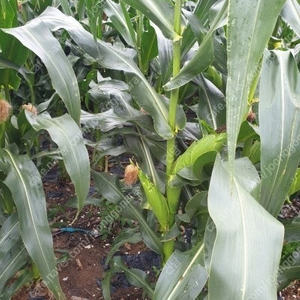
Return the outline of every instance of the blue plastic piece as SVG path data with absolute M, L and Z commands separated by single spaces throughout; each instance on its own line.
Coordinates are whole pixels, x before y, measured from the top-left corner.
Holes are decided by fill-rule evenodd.
M 89 234 L 91 234 L 91 231 L 89 230 L 82 229 L 78 228 L 68 227 L 63 227 L 59 229 L 61 230 L 59 231 L 64 232 L 71 232 L 69 233 L 77 232 L 81 232 Z

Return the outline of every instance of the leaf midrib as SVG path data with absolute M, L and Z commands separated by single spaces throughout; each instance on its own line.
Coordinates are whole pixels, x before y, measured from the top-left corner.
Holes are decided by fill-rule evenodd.
M 14 257 L 3 271 L 1 275 L 0 273 L 0 280 L 2 276 L 3 277 L 7 271 L 8 270 L 10 269 L 11 265 L 13 265 L 18 258 L 22 255 L 26 253 L 25 251 L 24 253 L 25 247 L 23 244 L 22 247 L 21 246 L 20 250 L 15 257 Z
M 44 253 L 41 241 L 39 237 L 38 231 L 36 225 L 34 221 L 33 211 L 32 211 L 29 198 L 29 194 L 24 180 L 22 175 L 17 166 L 11 154 L 7 149 L 3 149 L 8 155 L 11 161 L 20 180 L 23 186 L 26 201 L 28 210 L 32 225 L 33 225 L 33 231 L 35 235 L 39 246 L 40 252 L 42 255 L 42 257 L 47 268 L 48 272 L 51 272 L 51 269 L 48 263 L 48 261 L 44 254 Z
M 10 230 L 6 232 L 6 234 L 2 237 L 4 238 L 0 239 L 0 245 L 4 242 L 7 237 L 10 236 L 10 235 L 13 231 L 19 224 L 19 222 L 16 222 L 10 229 Z
M 195 263 L 199 256 L 202 252 L 204 248 L 204 242 L 199 248 L 194 256 L 188 265 L 178 281 L 177 282 L 169 296 L 165 299 L 168 300 L 173 300 L 173 295 L 176 294 L 177 290 L 178 289 L 179 289 L 184 277 L 186 276 Z
M 242 288 L 243 286 L 242 293 L 242 298 L 241 300 L 245 299 L 246 293 L 246 288 L 245 290 L 247 279 L 247 270 L 249 270 L 248 265 L 247 256 L 248 258 L 248 250 L 247 252 L 248 247 L 247 242 L 246 223 L 245 211 L 244 211 L 242 203 L 243 199 L 242 198 L 241 193 L 238 182 L 237 181 L 235 177 L 232 179 L 235 181 L 233 181 L 235 185 L 238 197 L 238 202 L 240 207 L 242 224 L 243 237 L 243 254 L 244 262 L 242 266 L 243 266 L 243 271 Z

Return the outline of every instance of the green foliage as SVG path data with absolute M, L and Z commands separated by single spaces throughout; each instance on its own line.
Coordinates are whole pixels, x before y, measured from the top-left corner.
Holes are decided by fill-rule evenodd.
M 102 212 L 103 219 L 113 218 L 101 230 L 106 235 L 115 219 L 134 220 L 139 227 L 128 228 L 117 237 L 107 261 L 111 266 L 102 283 L 104 299 L 111 299 L 109 282 L 114 272 L 124 272 L 131 284 L 142 287 L 150 299 L 226 299 L 275 298 L 277 281 L 280 289 L 299 277 L 299 217 L 281 223 L 276 219 L 287 197 L 299 193 L 299 73 L 299 3 L 293 0 L 217 1 L 194 0 L 123 1 L 35 1 L 24 1 L 19 9 L 16 1 L 0 1 L 0 95 L 13 105 L 12 115 L 0 124 L 0 261 L 0 298 L 9 297 L 22 285 L 34 277 L 28 266 L 33 262 L 42 278 L 57 299 L 64 299 L 55 270 L 56 264 L 46 212 L 45 197 L 42 187 L 41 161 L 61 159 L 75 187 L 78 212 L 91 200 L 87 198 L 91 174 L 99 193 L 107 200 L 97 203 L 109 207 L 107 215 Z M 146 273 L 136 269 L 130 269 L 118 258 L 112 256 L 126 242 L 136 243 L 142 240 L 150 249 L 162 256 L 162 269 L 156 284 L 150 284 Z M 116 175 L 101 171 L 96 166 L 105 156 L 116 157 L 125 153 L 131 156 L 139 167 L 139 181 L 129 186 Z M 40 150 L 38 138 L 49 132 L 54 148 L 48 153 Z M 20 106 L 31 101 L 39 105 L 36 110 L 27 106 L 27 111 L 19 111 Z M 93 149 L 91 172 L 86 145 Z M 17 280 L 10 286 L 7 282 L 15 275 Z
M 277 271 L 281 252 L 284 232 L 282 224 L 275 219 L 267 212 L 263 208 L 251 195 L 252 192 L 256 187 L 259 181 L 259 177 L 251 162 L 246 157 L 235 161 L 235 169 L 233 175 L 233 183 L 231 183 L 230 171 L 230 167 L 227 162 L 225 163 L 218 157 L 215 164 L 208 196 L 208 208 L 212 219 L 216 227 L 217 232 L 211 258 L 210 273 L 208 284 L 210 299 L 246 299 L 252 296 L 256 287 L 260 286 L 261 282 L 261 278 L 268 278 Z M 270 286 L 264 288 L 262 292 L 267 298 L 271 299 L 276 297 L 276 277 L 268 280 L 270 280 Z M 220 275 L 223 280 L 222 284 L 227 287 L 227 292 L 225 296 L 221 289 L 214 288 L 219 282 Z M 252 251 L 250 245 L 259 245 L 259 251 Z M 272 250 L 272 259 L 265 259 L 268 255 Z M 237 290 L 236 286 L 245 286 L 244 290 Z M 223 268 L 225 260 L 227 263 L 227 268 Z M 256 271 L 254 271 L 259 269 L 260 277 Z M 227 218 L 225 223 L 223 218 Z M 218 181 L 218 185 L 214 184 Z M 222 201 L 218 200 L 222 197 Z
M 52 235 L 48 223 L 45 195 L 42 186 L 42 178 L 45 173 L 39 171 L 37 167 L 42 157 L 48 156 L 52 158 L 53 154 L 41 151 L 38 144 L 38 137 L 45 135 L 44 130 L 48 131 L 54 142 L 60 147 L 56 149 L 56 156 L 63 160 L 74 185 L 77 186 L 77 208 L 81 209 L 88 192 L 90 182 L 89 161 L 87 151 L 78 125 L 80 108 L 79 93 L 76 79 L 72 82 L 58 86 L 57 73 L 52 73 L 55 82 L 54 87 L 66 102 L 74 119 L 67 115 L 52 119 L 47 113 L 41 114 L 48 106 L 45 99 L 41 100 L 46 103 L 38 108 L 31 104 L 26 104 L 34 99 L 32 73 L 26 68 L 31 63 L 28 51 L 15 37 L 4 32 L 10 28 L 18 26 L 17 18 L 18 14 L 17 1 L 1 1 L 1 51 L 0 96 L 7 99 L 2 101 L 1 113 L 8 116 L 1 116 L 1 145 L 0 154 L 1 186 L 0 209 L 2 218 L 0 230 L 1 274 L 0 299 L 9 299 L 17 290 L 37 276 L 41 277 L 56 299 L 66 299 L 60 287 L 53 248 Z M 18 72 L 24 77 L 25 83 L 29 88 L 31 95 L 24 98 L 26 106 L 22 110 L 15 96 L 23 88 L 17 73 Z M 58 70 L 60 65 L 66 65 L 66 61 L 61 64 L 54 63 L 49 59 L 44 57 L 46 66 Z M 50 34 L 49 39 L 53 38 L 51 47 L 56 44 L 57 49 L 63 52 L 57 40 Z M 29 267 L 34 264 L 34 276 Z M 15 278 L 12 284 L 7 284 L 11 278 Z M 69 78 L 69 74 L 65 74 L 61 79 Z M 76 86 L 78 98 L 76 105 L 76 91 Z M 46 172 L 52 167 L 51 163 Z M 74 71 L 70 66 L 69 71 Z M 66 70 L 64 66 L 61 70 Z
M 285 200 L 296 172 L 299 162 L 299 158 L 297 154 L 299 150 L 298 142 L 300 128 L 298 127 L 299 119 L 300 98 L 297 96 L 299 88 L 298 83 L 299 74 L 295 60 L 291 52 L 273 51 L 265 53 L 263 63 L 260 91 L 259 116 L 261 127 L 261 131 L 260 135 L 261 141 L 261 169 L 262 179 L 260 191 L 260 202 L 272 215 L 277 216 Z M 269 134 L 271 129 L 278 133 L 276 140 L 272 139 Z M 275 83 L 279 88 L 275 93 L 271 90 Z M 269 168 L 272 168 L 275 164 L 275 170 L 271 173 Z M 267 115 L 272 114 L 273 118 L 268 118 Z
M 5 60 L 9 62 L 14 64 L 20 68 L 25 62 L 27 58 L 28 54 L 28 50 L 16 39 L 8 36 L 5 32 L 1 31 L 0 34 L 0 41 L 1 39 L 0 48 L 1 50 L 0 57 Z M 0 28 L 9 28 L 14 27 L 18 25 L 17 16 L 17 1 L 1 1 L 0 6 Z M 0 86 L 5 89 L 11 88 L 18 89 L 20 84 L 20 78 L 17 73 L 17 71 L 12 68 L 8 68 L 2 69 L 1 67 L 0 74 Z

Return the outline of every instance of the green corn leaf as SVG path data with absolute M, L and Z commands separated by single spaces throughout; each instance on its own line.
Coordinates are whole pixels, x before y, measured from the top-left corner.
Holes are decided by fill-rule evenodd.
M 103 279 L 101 283 L 102 287 L 102 293 L 105 300 L 111 300 L 111 280 L 113 276 L 114 270 L 112 267 L 110 270 L 106 271 Z
M 4 289 L 2 295 L 0 293 L 0 299 L 11 299 L 16 293 L 19 289 L 20 289 L 26 284 L 32 281 L 32 274 L 31 270 L 24 270 L 14 283 Z
M 78 214 L 84 206 L 84 202 L 88 194 L 90 183 L 90 169 L 88 153 L 83 140 L 82 134 L 78 126 L 70 116 L 66 114 L 60 117 L 52 118 L 46 113 L 36 116 L 26 111 L 26 115 L 27 119 L 31 125 L 36 131 L 43 130 L 47 130 L 49 133 L 52 139 L 58 146 L 64 162 L 67 171 L 74 185 L 78 203 Z
M 0 197 L 0 201 L 5 212 L 9 214 L 13 214 L 15 210 L 15 207 L 13 199 L 11 192 L 7 186 L 3 184 L 2 180 L 0 183 L 1 194 Z
M 174 176 L 175 175 L 181 170 L 184 168 L 192 166 L 196 161 L 196 160 L 204 154 L 213 151 L 220 151 L 224 145 L 224 144 L 226 140 L 226 135 L 227 134 L 224 133 L 217 135 L 209 135 L 205 137 L 198 141 L 192 143 L 188 149 L 181 155 L 178 157 L 174 165 L 173 172 Z
M 0 58 L 7 60 L 16 65 L 21 66 L 25 63 L 28 55 L 28 50 L 15 38 L 7 34 L 0 30 Z M 17 12 L 17 3 L 18 2 L 14 1 L 5 0 L 0 2 L 0 28 L 10 28 L 18 25 Z M 17 74 L 15 70 L 8 68 L 9 69 L 0 70 L 0 85 L 8 88 L 12 88 L 17 90 L 20 84 L 20 79 Z
M 286 287 L 293 281 L 299 278 L 300 266 L 300 259 L 299 252 L 300 248 L 298 246 L 298 248 L 282 260 L 280 266 L 278 274 L 279 290 L 281 290 Z
M 34 12 L 36 12 L 36 14 L 39 14 L 43 12 L 47 7 L 52 5 L 54 4 L 53 0 L 37 0 L 32 3 L 34 6 Z M 31 6 L 27 6 L 26 3 L 22 2 L 22 6 L 23 10 L 25 7 L 25 11 L 27 11 L 27 14 L 30 15 L 31 11 L 32 11 L 30 7 Z M 67 3 L 67 1 L 65 0 L 54 0 L 56 1 L 54 2 L 59 1 Z M 26 9 L 29 8 L 29 11 Z M 30 18 L 29 15 L 28 17 Z M 69 8 L 70 10 L 70 7 Z
M 129 46 L 135 47 L 136 43 L 136 41 L 135 36 L 132 36 L 133 28 L 130 32 L 129 27 L 131 25 L 132 28 L 132 24 L 131 22 L 129 26 L 128 25 L 126 19 L 121 6 L 118 4 L 110 0 L 105 0 L 103 3 L 103 7 L 104 11 L 109 18 L 110 20 L 121 35 Z
M 40 21 L 37 26 L 35 26 L 36 18 L 34 22 L 27 25 L 16 28 L 7 29 L 3 29 L 3 31 L 15 37 L 24 45 L 38 55 L 45 65 L 49 73 L 54 88 L 64 102 L 69 113 L 79 126 L 80 122 L 80 95 L 77 80 L 71 65 L 56 38 L 55 39 L 49 29 Z
M 226 124 L 226 108 L 225 97 L 221 91 L 211 82 L 203 76 L 201 75 L 195 78 L 196 83 L 201 86 L 199 93 L 199 97 L 200 99 L 197 112 L 200 119 L 206 121 L 208 125 L 209 125 L 215 130 L 220 127 Z
M 117 271 L 121 271 L 124 272 L 126 277 L 130 284 L 144 289 L 144 290 L 151 299 L 153 295 L 153 290 L 150 285 L 148 281 L 147 274 L 143 271 L 139 269 L 131 268 L 129 268 L 125 265 L 120 256 L 117 256 L 112 259 L 113 268 Z
M 121 9 L 122 7 L 122 12 L 123 12 L 127 27 L 131 36 L 132 42 L 133 40 L 136 45 L 136 43 L 137 38 L 136 34 L 131 17 L 130 18 L 129 12 L 125 3 L 121 1 L 120 3 Z
M 9 28 L 18 24 L 17 11 L 17 4 L 15 1 L 3 0 L 2 0 L 0 4 L 1 11 L 0 16 L 0 28 Z
M 24 255 L 27 256 L 27 251 L 37 268 L 46 285 L 53 293 L 57 299 L 65 299 L 60 287 L 58 276 L 56 269 L 56 261 L 53 250 L 53 245 L 51 232 L 49 228 L 46 210 L 46 202 L 44 193 L 42 187 L 42 183 L 39 172 L 34 164 L 27 155 L 17 156 L 5 149 L 2 152 L 3 159 L 0 163 L 7 176 L 3 183 L 10 189 L 17 208 L 19 219 L 21 236 L 26 249 L 22 248 L 16 253 L 15 262 L 10 263 L 16 263 L 18 267 L 24 264 Z M 1 277 L 0 282 L 2 282 Z
M 0 231 L 0 261 L 2 261 L 7 253 L 13 246 L 15 244 L 16 244 L 20 237 L 20 233 L 19 226 L 18 217 L 17 213 L 14 213 L 6 219 L 6 220 L 3 224 Z
M 152 24 L 153 27 L 156 33 L 158 52 L 158 56 L 160 71 L 162 78 L 162 82 L 163 84 L 167 82 L 169 80 L 172 73 L 172 65 L 173 51 L 172 41 L 166 38 L 161 31 L 159 27 L 158 27 L 154 24 Z
M 203 243 L 199 243 L 193 250 L 183 253 L 176 250 L 175 251 L 168 260 L 163 269 L 159 277 L 155 288 L 153 300 L 171 300 L 175 299 L 194 300 L 202 290 L 207 280 L 207 271 L 199 264 L 204 254 L 204 247 Z
M 190 81 L 197 75 L 204 71 L 214 60 L 213 37 L 215 30 L 219 27 L 227 13 L 227 1 L 225 1 L 217 16 L 216 16 L 211 25 L 210 29 L 205 36 L 196 53 L 192 58 L 180 71 L 180 72 L 163 87 L 167 90 L 172 90 L 182 86 Z
M 70 5 L 68 1 L 66 0 L 59 0 L 60 3 L 65 14 L 71 16 L 73 16 L 73 13 L 70 7 Z
M 277 216 L 287 196 L 299 163 L 300 139 L 300 76 L 297 65 L 293 56 L 290 52 L 274 51 L 270 52 L 266 50 L 263 63 L 260 88 L 259 116 L 260 124 L 261 152 L 261 173 L 260 202 L 273 216 Z M 276 138 L 273 137 L 269 132 L 276 132 Z
M 215 163 L 208 195 L 208 206 L 210 215 L 216 227 L 216 236 L 212 252 L 209 272 L 208 295 L 208 300 L 229 300 L 236 299 L 243 300 L 256 298 L 261 299 L 276 299 L 277 280 L 276 275 L 278 270 L 284 233 L 283 226 L 262 207 L 251 195 L 258 184 L 259 178 L 257 171 L 248 159 L 244 158 L 235 161 L 233 181 L 230 177 L 229 162 L 224 163 L 218 155 Z M 268 284 L 261 284 L 267 280 Z
M 102 36 L 102 27 L 99 23 L 100 19 L 102 22 L 103 8 L 103 3 L 98 0 L 90 0 L 86 2 L 86 13 L 88 17 L 88 20 L 90 31 L 95 41 L 96 39 L 97 41 L 97 37 Z
M 189 12 L 185 11 L 184 13 L 186 16 L 189 22 L 186 29 L 183 34 L 182 47 L 182 53 L 185 54 L 188 52 L 195 43 L 197 39 L 194 33 L 194 29 L 197 28 L 197 32 L 201 30 L 201 27 L 195 27 L 199 24 L 201 24 L 203 30 L 209 27 L 210 23 L 209 12 L 211 8 L 217 1 L 218 0 L 200 0 L 196 2 L 196 6 L 193 12 Z M 192 30 L 192 22 L 196 22 L 195 23 Z
M 298 168 L 296 172 L 295 176 L 289 190 L 288 195 L 289 196 L 299 191 L 300 191 L 300 169 Z
M 169 125 L 168 124 L 168 113 L 167 104 L 164 97 L 158 94 L 150 84 L 139 69 L 133 59 L 132 52 L 118 50 L 109 44 L 99 40 L 95 41 L 92 35 L 83 28 L 80 23 L 71 17 L 67 17 L 58 10 L 52 7 L 48 7 L 43 14 L 31 21 L 30 27 L 40 28 L 40 23 L 43 23 L 51 30 L 62 28 L 68 31 L 70 35 L 79 46 L 98 61 L 103 67 L 116 70 L 121 70 L 126 73 L 129 87 L 132 94 L 136 102 L 150 114 L 154 121 L 154 129 L 164 138 L 171 138 L 174 134 Z M 29 25 L 29 24 L 19 28 L 26 28 L 24 29 L 13 29 L 20 33 L 25 31 Z
M 107 132 L 115 128 L 121 127 L 121 125 L 125 125 L 124 124 L 132 119 L 131 117 L 127 118 L 128 117 L 121 117 L 115 113 L 111 108 L 110 110 L 100 113 L 96 114 L 83 111 L 82 112 L 81 119 L 81 123 L 87 128 L 95 129 L 99 129 L 103 132 Z
M 123 229 L 121 233 L 115 238 L 113 242 L 112 247 L 106 259 L 105 263 L 107 266 L 109 262 L 114 255 L 119 249 L 122 246 L 126 243 L 136 244 L 143 240 L 140 232 L 136 232 L 136 228 L 131 228 L 133 229 Z
M 2 297 L 2 292 L 5 286 L 6 282 L 14 276 L 19 269 L 23 267 L 27 262 L 28 258 L 28 254 L 22 242 L 23 241 L 20 241 L 14 245 L 1 261 L 0 268 L 0 295 L 1 299 L 5 299 L 3 298 Z
M 158 187 L 159 186 L 154 185 L 144 173 L 140 170 L 139 169 L 139 174 L 138 174 L 141 184 L 146 195 L 146 197 L 149 203 L 151 208 L 156 216 L 161 226 L 163 231 L 165 231 L 169 229 L 169 209 L 166 198 L 163 195 L 160 191 Z
M 150 20 L 146 20 L 146 26 L 145 30 L 144 27 L 141 36 L 141 61 L 142 65 L 141 68 L 144 74 L 148 74 L 148 72 L 150 61 L 158 55 L 158 46 L 156 33 L 154 29 L 150 24 Z
M 228 150 L 229 162 L 232 169 L 235 157 L 236 145 L 241 123 L 244 121 L 247 107 L 250 86 L 255 77 L 258 76 L 259 68 L 259 63 L 265 47 L 275 25 L 279 13 L 285 1 L 286 0 L 256 0 L 252 1 L 244 0 L 239 1 L 233 0 L 229 0 L 228 23 L 228 41 L 227 45 L 228 55 L 228 74 L 226 102 L 228 143 Z
M 139 225 L 143 235 L 143 238 L 148 247 L 155 252 L 161 254 L 162 252 L 162 245 L 159 239 L 155 233 L 151 228 L 143 216 L 139 208 L 135 206 L 135 204 L 130 202 L 132 201 L 126 198 L 122 191 L 117 177 L 103 172 L 100 173 L 92 170 L 92 175 L 99 190 L 105 198 L 109 201 L 120 205 L 124 210 L 128 210 L 133 219 L 136 219 L 139 223 Z
M 208 213 L 207 202 L 207 191 L 201 191 L 193 196 L 187 203 L 185 209 L 186 213 L 191 220 L 193 216 L 200 214 Z
M 31 85 L 29 77 L 29 73 L 30 74 L 32 73 L 27 69 L 25 67 L 21 67 L 17 65 L 13 62 L 1 57 L 0 58 L 0 69 L 13 69 L 17 71 L 23 76 L 26 81 L 27 84 L 30 85 Z
M 138 1 L 132 0 L 123 0 L 123 1 L 136 9 L 140 11 L 158 26 L 164 34 L 166 38 L 172 39 L 176 34 L 174 31 L 173 27 L 174 5 L 172 1 L 168 0 L 142 0 Z
M 4 215 L 2 210 L 0 210 L 0 226 L 4 226 L 3 225 L 6 219 L 5 215 Z
M 76 10 L 77 8 L 78 18 L 80 22 L 83 18 L 84 19 L 85 10 L 87 6 L 87 1 L 85 0 L 79 0 L 77 4 L 77 7 Z
M 295 217 L 295 218 L 290 221 L 288 221 L 284 224 L 285 230 L 285 236 L 284 238 L 285 242 L 296 242 L 294 241 L 300 242 L 300 217 L 298 216 Z
M 299 37 L 300 33 L 300 27 L 299 23 L 300 15 L 300 7 L 299 3 L 295 0 L 287 0 L 281 12 L 281 15 L 284 20 L 288 23 L 297 34 Z

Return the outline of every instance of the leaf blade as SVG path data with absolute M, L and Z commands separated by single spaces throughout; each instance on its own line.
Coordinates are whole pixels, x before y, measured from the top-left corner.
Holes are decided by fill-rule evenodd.
M 26 264 L 28 256 L 26 249 L 20 240 L 19 242 L 14 245 L 11 250 L 7 253 L 6 254 L 4 258 L 1 262 L 0 269 L 1 273 L 0 278 L 0 297 L 4 288 L 7 281 L 14 276 L 17 271 Z
M 15 213 L 8 217 L 1 227 L 0 234 L 0 261 L 2 261 L 3 260 L 5 255 L 10 249 L 19 239 L 20 238 L 19 225 L 17 213 Z
M 277 216 L 284 202 L 296 172 L 299 161 L 298 152 L 300 148 L 299 145 L 300 99 L 299 95 L 300 89 L 300 77 L 294 57 L 290 52 L 274 51 L 269 52 L 266 49 L 265 54 L 261 79 L 259 110 L 261 145 L 261 173 L 262 178 L 260 190 L 260 202 L 272 215 Z M 270 136 L 270 130 L 276 133 L 276 140 Z M 273 89 L 276 82 L 276 91 Z
M 40 175 L 32 161 L 25 155 L 21 156 L 17 156 L 11 153 L 7 150 L 3 148 L 2 153 L 5 160 L 4 166 L 7 176 L 4 181 L 5 185 L 9 187 L 13 196 L 19 214 L 20 230 L 22 239 L 29 255 L 36 265 L 45 283 L 58 299 L 65 299 L 60 287 L 57 273 L 53 276 L 49 277 L 56 269 L 56 261 L 53 250 L 52 235 L 48 225 L 46 209 L 45 197 L 42 186 Z M 32 178 L 36 179 L 32 185 Z
M 300 33 L 300 28 L 299 24 L 300 14 L 300 6 L 298 2 L 294 0 L 287 0 L 281 12 L 281 16 L 282 16 L 284 20 L 286 20 L 293 29 L 297 34 L 299 37 Z
M 75 121 L 80 125 L 80 97 L 78 85 L 76 77 L 71 65 L 63 51 L 58 41 L 53 36 L 47 27 L 41 21 L 38 26 L 34 26 L 35 22 L 20 27 L 8 29 L 1 29 L 5 32 L 15 37 L 25 46 L 37 54 L 46 66 L 52 81 L 53 86 L 64 102 L 70 114 Z
M 47 114 L 43 114 L 36 116 L 26 111 L 26 117 L 29 122 L 36 131 L 43 130 L 47 130 L 49 133 L 53 141 L 58 145 L 67 171 L 74 185 L 77 196 L 78 206 L 78 212 L 83 208 L 85 200 L 89 192 L 90 178 L 90 169 L 88 153 L 84 143 L 81 131 L 77 125 L 70 116 L 66 114 L 60 117 L 52 118 Z
M 250 299 L 256 292 L 268 299 L 276 299 L 276 274 L 279 264 L 284 233 L 283 226 L 267 212 L 263 208 L 250 194 L 257 186 L 258 175 L 252 163 L 246 159 L 236 160 L 233 180 L 229 177 L 230 171 L 229 163 L 221 161 L 218 155 L 214 168 L 208 196 L 208 206 L 210 214 L 216 226 L 217 232 L 216 239 L 213 248 L 209 276 L 208 288 L 209 292 L 208 299 L 219 300 L 237 299 L 241 300 Z M 261 283 L 268 277 L 269 284 L 262 287 Z M 226 286 L 226 294 L 223 293 Z
M 100 191 L 107 200 L 117 204 L 120 202 L 126 203 L 125 207 L 128 206 L 129 213 L 138 221 L 143 234 L 147 235 L 147 239 L 145 242 L 149 248 L 158 253 L 162 254 L 162 244 L 157 236 L 148 224 L 144 218 L 140 211 L 130 200 L 125 197 L 120 188 L 118 180 L 116 176 L 111 175 L 101 172 L 100 173 L 92 170 L 92 175 Z
M 258 74 L 259 70 L 258 65 L 266 44 L 274 28 L 276 20 L 285 0 L 264 0 L 246 1 L 248 0 L 239 1 L 229 0 L 228 23 L 228 42 L 227 46 L 228 54 L 228 64 L 227 99 L 227 121 L 228 143 L 228 152 L 229 162 L 232 169 L 234 161 L 238 134 L 241 124 L 245 117 L 250 86 L 253 80 Z M 268 14 L 268 22 L 263 21 Z
M 72 18 L 66 16 L 56 9 L 52 7 L 48 7 L 42 14 L 31 22 L 35 26 L 39 27 L 41 22 L 46 24 L 50 30 L 61 28 L 66 29 L 77 44 L 100 63 L 103 67 L 112 69 L 125 71 L 129 87 L 132 95 L 136 102 L 150 114 L 154 121 L 154 128 L 158 134 L 167 139 L 172 138 L 174 134 L 168 123 L 168 112 L 164 98 L 156 92 L 134 62 L 131 54 L 124 51 L 117 50 L 116 48 L 100 40 L 95 41 L 92 35 L 83 28 L 79 22 Z
M 192 58 L 187 64 L 183 66 L 179 73 L 166 84 L 163 86 L 167 90 L 171 90 L 182 86 L 190 81 L 197 75 L 204 71 L 214 60 L 213 39 L 213 34 L 219 26 L 223 20 L 227 13 L 227 1 L 225 1 L 222 7 L 212 23 L 210 29 L 205 36 L 196 53 Z
M 170 256 L 160 275 L 154 291 L 154 300 L 190 299 L 195 299 L 204 286 L 207 280 L 207 272 L 199 263 L 203 255 L 204 245 L 200 243 L 191 251 L 181 253 L 177 250 Z
M 136 44 L 136 40 L 134 40 L 135 34 L 133 30 L 130 32 L 129 28 L 128 28 L 126 20 L 120 4 L 115 3 L 110 0 L 105 0 L 103 4 L 103 9 L 107 16 L 108 16 L 115 27 L 119 32 L 125 40 L 127 44 L 134 47 Z M 134 36 L 131 35 L 134 33 Z
M 167 38 L 174 38 L 175 34 L 173 27 L 174 4 L 168 0 L 142 0 L 138 1 L 132 0 L 122 0 L 126 3 L 142 12 L 145 15 L 159 27 Z

